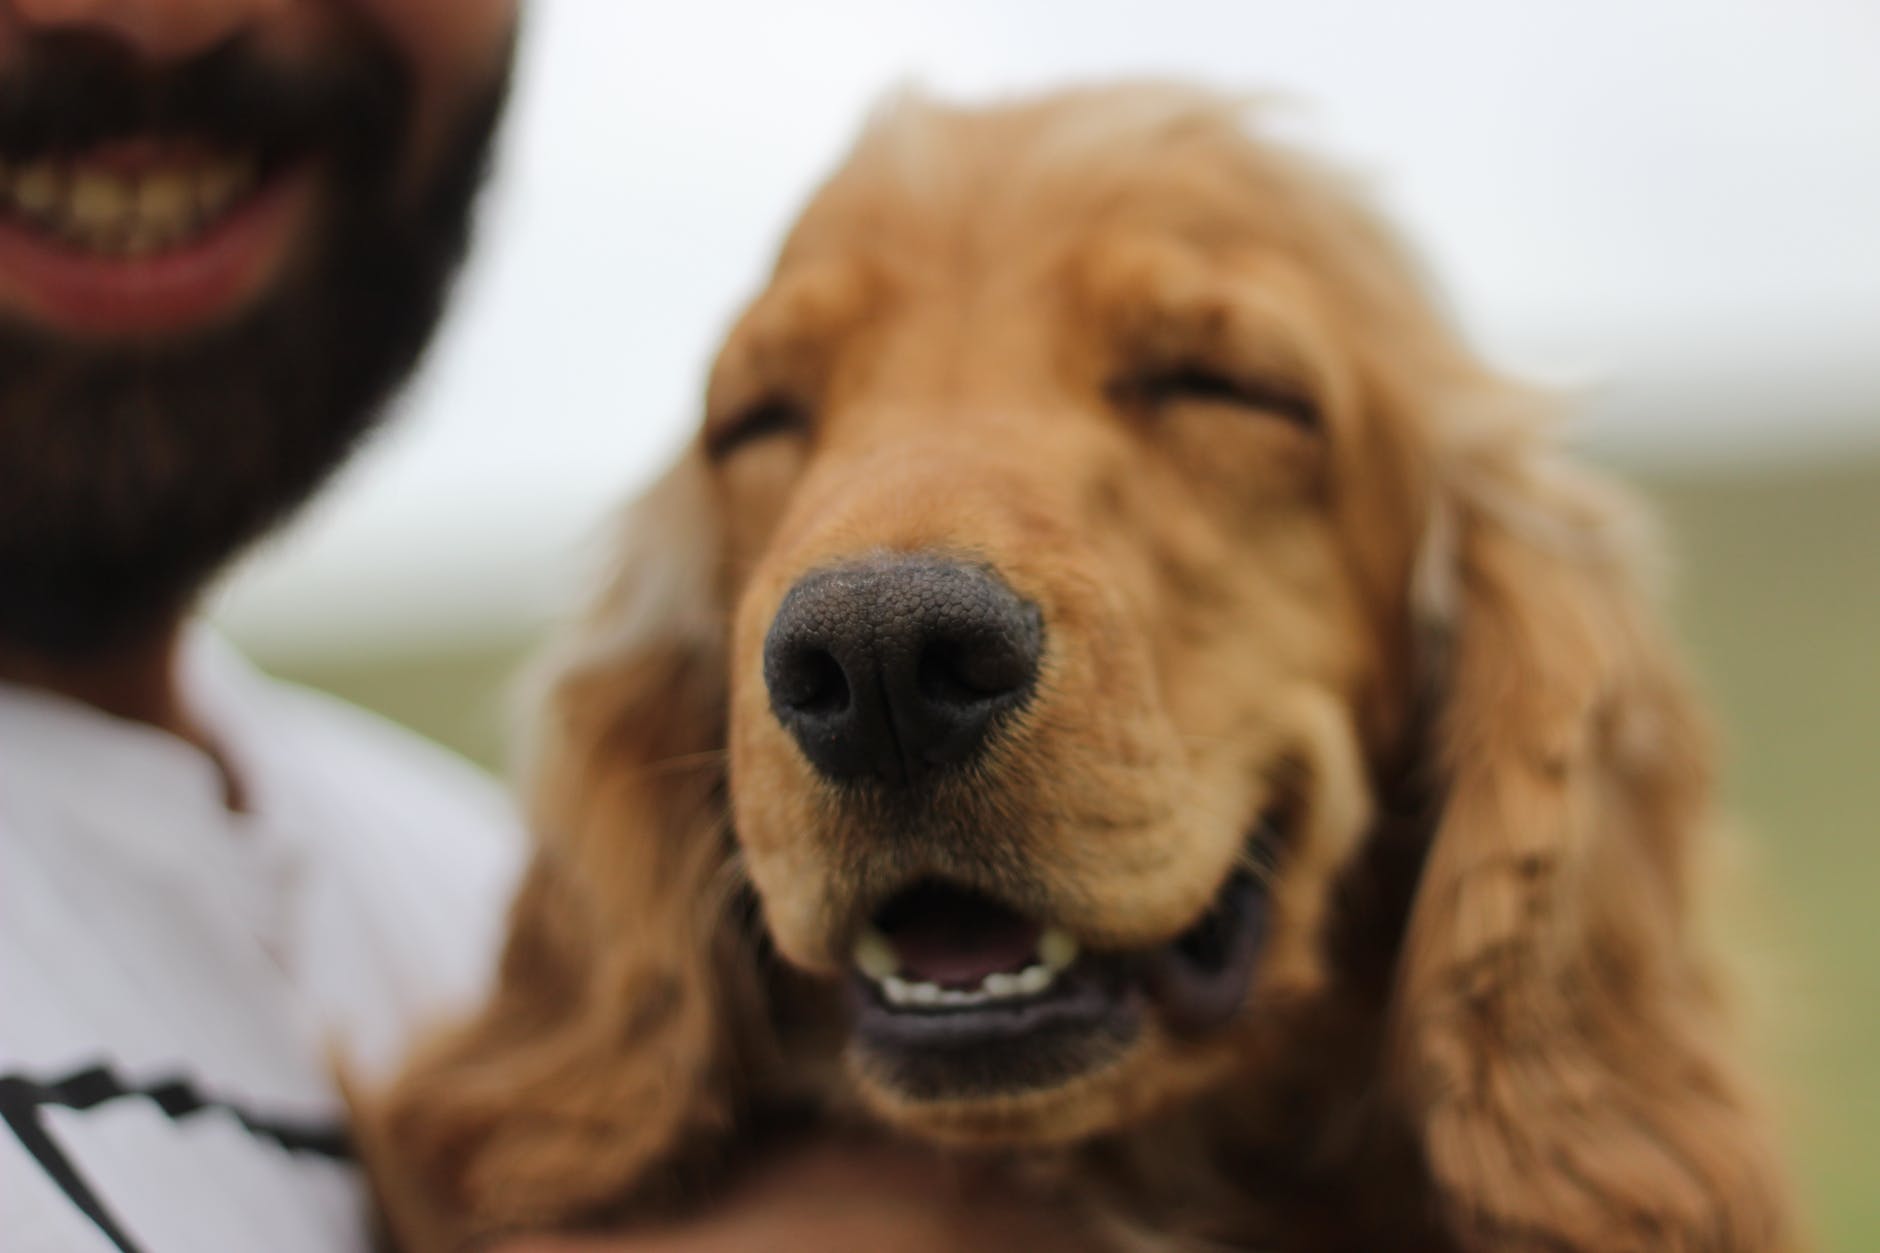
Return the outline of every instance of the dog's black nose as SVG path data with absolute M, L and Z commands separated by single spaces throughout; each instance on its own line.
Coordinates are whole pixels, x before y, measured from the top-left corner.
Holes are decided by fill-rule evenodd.
M 990 570 L 930 555 L 889 555 L 809 574 L 788 591 L 767 635 L 763 668 L 773 711 L 818 770 L 833 781 L 870 780 L 905 786 L 968 758 L 982 746 L 995 720 L 1027 699 L 1037 678 L 1042 648 L 1041 616 Z

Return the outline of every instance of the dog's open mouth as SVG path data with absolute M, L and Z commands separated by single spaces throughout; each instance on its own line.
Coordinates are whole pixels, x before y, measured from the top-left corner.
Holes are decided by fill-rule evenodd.
M 1230 1020 L 1245 1000 L 1265 929 L 1265 897 L 1258 878 L 1240 868 L 1229 877 L 1204 916 L 1175 940 L 1153 949 L 1129 952 L 1086 950 L 1072 934 L 965 888 L 935 880 L 922 881 L 891 899 L 864 929 L 854 948 L 857 1038 L 874 1064 L 888 1067 L 895 1085 L 913 1096 L 955 1096 L 1053 1085 L 1102 1063 L 1133 1040 L 1147 1011 L 1176 1033 L 1203 1033 Z

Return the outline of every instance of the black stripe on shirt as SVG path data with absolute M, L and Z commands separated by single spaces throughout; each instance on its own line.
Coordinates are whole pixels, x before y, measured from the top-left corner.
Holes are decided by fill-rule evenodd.
M 95 1065 L 54 1080 L 41 1080 L 16 1072 L 0 1076 L 0 1115 L 26 1150 L 68 1198 L 123 1253 L 140 1253 L 140 1246 L 129 1237 L 52 1136 L 39 1112 L 48 1105 L 84 1112 L 119 1099 L 138 1098 L 148 1100 L 175 1122 L 207 1110 L 218 1110 L 233 1115 L 253 1136 L 272 1141 L 288 1151 L 309 1153 L 341 1161 L 351 1160 L 351 1151 L 343 1127 L 336 1123 L 282 1119 L 254 1114 L 232 1101 L 204 1097 L 187 1077 L 170 1077 L 141 1087 L 128 1085 L 107 1065 Z

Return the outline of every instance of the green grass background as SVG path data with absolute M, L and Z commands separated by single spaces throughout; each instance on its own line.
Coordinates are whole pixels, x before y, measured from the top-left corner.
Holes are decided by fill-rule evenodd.
M 1824 1249 L 1852 1253 L 1880 1247 L 1880 930 L 1873 917 L 1880 879 L 1880 454 L 1814 467 L 1747 468 L 1641 482 L 1660 506 L 1675 559 L 1673 614 L 1725 733 L 1728 800 L 1749 846 L 1729 895 L 1753 904 L 1722 913 L 1723 925 L 1740 933 L 1752 970 L 1746 997 L 1767 1040 L 1797 1167 Z M 531 641 L 502 639 L 309 663 L 250 649 L 271 669 L 383 712 L 489 765 L 501 759 L 504 681 Z

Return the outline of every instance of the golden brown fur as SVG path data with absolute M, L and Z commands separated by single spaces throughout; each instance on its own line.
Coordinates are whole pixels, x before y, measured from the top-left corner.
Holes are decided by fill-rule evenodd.
M 1688 899 L 1710 792 L 1704 729 L 1636 582 L 1629 506 L 1552 450 L 1539 405 L 1468 355 L 1389 236 L 1330 175 L 1246 133 L 1230 103 L 1176 87 L 1076 92 L 977 113 L 903 100 L 879 117 L 791 234 L 769 285 L 733 331 L 715 371 L 701 440 L 632 515 L 623 567 L 557 661 L 532 752 L 536 860 L 516 906 L 500 988 L 483 1012 L 427 1050 L 364 1122 L 382 1189 L 413 1245 L 451 1249 L 488 1233 L 608 1222 L 684 1204 L 743 1155 L 817 1120 L 874 1123 L 967 1152 L 1011 1155 L 1057 1193 L 1081 1197 L 1097 1232 L 1127 1248 L 1758 1251 L 1792 1248 L 1784 1185 L 1736 1070 Z M 996 892 L 1103 949 L 1165 942 L 1200 916 L 1262 814 L 1286 831 L 1266 866 L 1275 918 L 1244 1010 L 1227 1028 L 1191 1037 L 1150 1026 L 1125 1055 L 1055 1088 L 953 1101 L 912 1100 L 847 1052 L 839 974 L 858 917 L 916 874 L 940 874 Z M 883 548 L 971 553 L 1042 610 L 1050 643 L 1037 696 L 970 780 L 935 797 L 931 828 L 885 842 L 863 808 L 833 799 L 769 711 L 757 658 L 783 593 L 808 570 Z M 1255 399 L 1137 396 L 1129 380 L 1195 362 L 1253 384 Z M 732 424 L 777 397 L 792 403 L 770 433 L 733 444 Z

